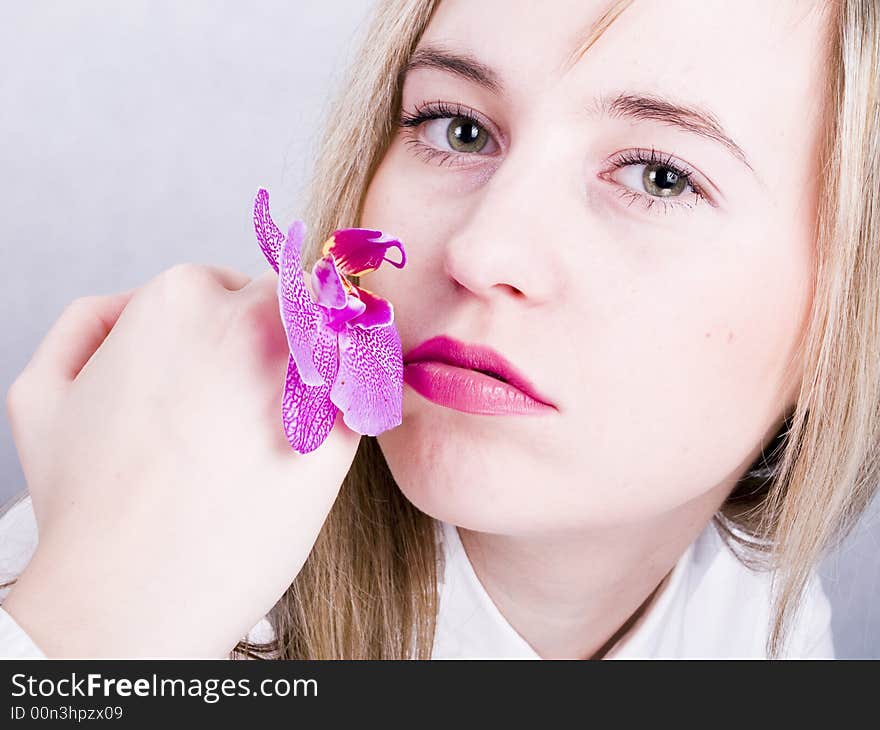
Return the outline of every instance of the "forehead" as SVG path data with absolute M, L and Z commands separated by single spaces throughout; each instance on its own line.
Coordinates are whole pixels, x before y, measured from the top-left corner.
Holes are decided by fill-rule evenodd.
M 539 4 L 531 0 L 440 0 L 419 45 L 438 44 L 470 55 L 494 70 L 500 82 L 499 95 L 523 109 L 542 95 L 557 89 L 561 97 L 586 107 L 595 93 L 636 90 L 685 101 L 709 110 L 733 136 L 757 154 L 771 149 L 775 138 L 788 133 L 798 116 L 804 121 L 817 111 L 824 86 L 825 3 L 814 0 L 663 0 L 548 0 Z M 578 58 L 576 53 L 591 36 L 595 40 Z
M 780 44 L 815 54 L 816 48 L 799 44 L 799 40 L 816 40 L 823 24 L 822 11 L 827 3 L 815 0 L 662 0 L 547 0 L 539 5 L 532 0 L 439 0 L 422 41 L 459 41 L 488 61 L 522 71 L 542 66 L 545 72 L 563 68 L 570 53 L 598 30 L 600 36 L 588 51 L 591 57 L 611 58 L 658 71 L 663 67 L 680 68 L 706 62 L 710 67 L 740 65 L 751 70 L 763 60 L 779 61 Z

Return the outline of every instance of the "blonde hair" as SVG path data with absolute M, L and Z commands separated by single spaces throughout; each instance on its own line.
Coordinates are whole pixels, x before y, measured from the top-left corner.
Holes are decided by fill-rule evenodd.
M 734 553 L 752 568 L 773 569 L 773 606 L 766 650 L 769 657 L 781 654 L 810 572 L 825 551 L 845 536 L 869 502 L 880 478 L 880 183 L 880 120 L 878 116 L 880 20 L 874 0 L 839 0 L 826 5 L 831 26 L 827 48 L 829 80 L 819 178 L 825 187 L 817 215 L 817 271 L 813 309 L 802 340 L 805 373 L 794 412 L 786 414 L 769 450 L 744 474 L 714 519 Z M 238 648 L 255 656 L 267 649 L 284 658 L 430 658 L 437 605 L 437 563 L 434 520 L 413 507 L 401 494 L 374 437 L 363 437 L 357 456 L 306 565 L 270 615 L 277 641 L 261 647 L 243 641 Z M 318 152 L 304 217 L 310 225 L 305 260 L 308 266 L 317 258 L 319 246 L 337 227 L 358 225 L 367 186 L 397 129 L 402 73 L 437 4 L 437 0 L 385 0 L 379 3 L 343 90 L 333 105 Z
M 810 571 L 828 549 L 841 542 L 870 503 L 880 480 L 880 9 L 874 0 L 833 0 L 825 5 L 831 24 L 828 49 L 828 92 L 824 100 L 825 119 L 817 177 L 824 185 L 817 212 L 816 241 L 817 270 L 813 308 L 803 336 L 804 374 L 796 406 L 775 438 L 772 454 L 750 469 L 730 495 L 716 519 L 721 527 L 745 529 L 745 539 L 726 529 L 730 542 L 748 550 L 739 554 L 747 564 L 773 569 L 772 627 L 768 634 L 767 653 L 772 657 L 782 652 L 789 627 L 796 619 Z
M 241 641 L 233 654 L 296 659 L 430 659 L 438 604 L 437 581 L 436 522 L 413 506 L 400 492 L 374 437 L 362 436 L 354 461 L 310 554 L 292 585 L 269 614 L 276 639 L 264 645 Z M 338 228 L 358 225 L 367 188 L 398 126 L 402 72 L 436 6 L 437 0 L 392 0 L 380 1 L 340 92 L 329 110 L 325 136 L 319 142 L 303 215 L 309 229 L 303 247 L 303 265 L 308 268 L 320 257 L 320 246 Z

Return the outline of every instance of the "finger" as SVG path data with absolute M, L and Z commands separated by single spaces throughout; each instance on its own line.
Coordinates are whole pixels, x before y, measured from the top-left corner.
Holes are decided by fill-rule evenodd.
M 259 295 L 264 295 L 276 292 L 278 284 L 278 275 L 273 269 L 266 269 L 263 273 L 253 278 L 246 286 L 241 289 L 241 293 L 249 295 L 255 292 Z
M 66 384 L 73 380 L 105 339 L 136 290 L 131 289 L 113 295 L 81 297 L 70 303 L 46 334 L 26 367 L 39 381 L 48 385 Z

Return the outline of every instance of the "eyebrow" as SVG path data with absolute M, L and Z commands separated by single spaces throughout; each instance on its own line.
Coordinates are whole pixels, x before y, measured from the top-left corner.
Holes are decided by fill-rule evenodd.
M 721 144 L 741 162 L 755 172 L 745 152 L 729 135 L 713 113 L 696 105 L 674 102 L 660 96 L 648 93 L 620 93 L 598 97 L 589 109 L 594 114 L 602 114 L 610 117 L 658 121 Z M 504 84 L 496 71 L 469 54 L 455 52 L 436 44 L 425 44 L 414 51 L 399 77 L 401 84 L 409 71 L 420 68 L 429 68 L 446 72 L 478 85 L 497 95 L 504 95 Z
M 734 156 L 754 172 L 753 168 L 744 150 L 727 134 L 714 114 L 697 106 L 672 102 L 660 96 L 648 94 L 631 94 L 621 93 L 616 95 L 603 96 L 596 100 L 592 108 L 592 112 L 614 117 L 621 117 L 636 120 L 652 120 L 667 124 L 719 143 L 726 147 Z
M 431 68 L 447 72 L 477 84 L 498 95 L 502 95 L 504 91 L 503 84 L 499 76 L 492 68 L 481 62 L 469 54 L 453 52 L 441 46 L 435 45 L 424 45 L 414 51 L 405 67 L 401 71 L 399 79 L 401 82 L 410 71 L 419 68 Z

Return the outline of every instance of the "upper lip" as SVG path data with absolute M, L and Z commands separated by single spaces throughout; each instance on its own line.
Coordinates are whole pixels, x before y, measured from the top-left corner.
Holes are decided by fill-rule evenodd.
M 404 364 L 409 364 L 424 361 L 434 361 L 482 372 L 499 377 L 539 402 L 555 407 L 551 402 L 538 391 L 530 380 L 513 366 L 508 360 L 490 347 L 465 343 L 448 336 L 442 335 L 431 338 L 408 350 L 403 357 Z

